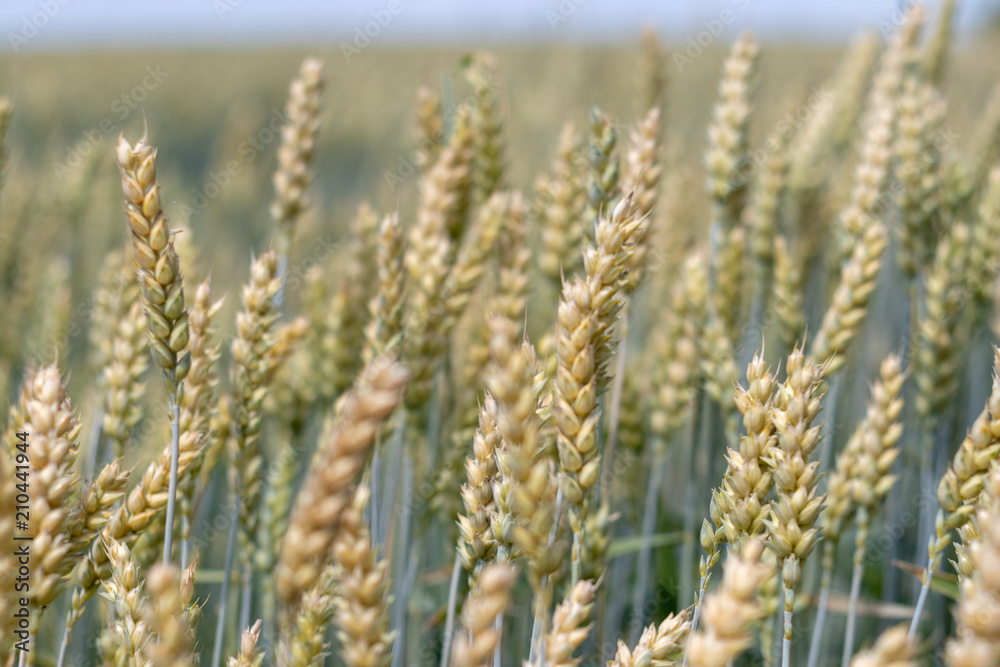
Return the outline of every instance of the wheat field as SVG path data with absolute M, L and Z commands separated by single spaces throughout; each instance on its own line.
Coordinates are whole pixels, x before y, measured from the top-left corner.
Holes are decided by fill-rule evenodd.
M 1000 665 L 1000 93 L 997 46 L 985 37 L 953 45 L 954 0 L 932 13 L 916 2 L 843 48 L 761 43 L 747 32 L 695 52 L 647 30 L 628 46 L 409 51 L 213 53 L 32 54 L 0 61 L 7 96 L 0 98 L 0 386 L 9 400 L 0 448 L 0 663 L 11 666 L 139 666 L 556 667 Z

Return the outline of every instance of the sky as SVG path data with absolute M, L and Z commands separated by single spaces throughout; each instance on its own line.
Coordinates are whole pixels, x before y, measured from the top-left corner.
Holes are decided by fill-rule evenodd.
M 861 28 L 890 24 L 901 0 L 0 0 L 0 47 L 15 54 L 31 50 L 109 50 L 139 46 L 192 47 L 310 45 L 318 43 L 358 46 L 369 40 L 385 45 L 510 43 L 559 41 L 608 42 L 633 38 L 642 25 L 654 25 L 668 39 L 696 38 L 700 32 L 722 30 L 730 34 L 748 28 L 761 38 L 838 41 L 851 37 Z M 1000 7 L 1000 0 L 959 0 L 958 31 L 967 34 L 983 24 Z M 927 0 L 932 17 L 941 0 Z

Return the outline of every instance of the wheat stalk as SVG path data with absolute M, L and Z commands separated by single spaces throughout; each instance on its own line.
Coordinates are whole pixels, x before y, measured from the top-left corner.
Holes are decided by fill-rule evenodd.
M 184 353 L 189 338 L 188 319 L 178 256 L 172 242 L 170 228 L 161 207 L 160 190 L 156 180 L 156 151 L 149 145 L 145 133 L 134 146 L 120 136 L 116 152 L 125 198 L 125 211 L 137 264 L 140 293 L 146 314 L 151 356 L 163 373 L 170 397 L 171 423 L 171 463 L 163 555 L 164 561 L 170 562 L 173 539 L 173 527 L 180 454 L 179 394 L 182 382 L 190 369 L 190 353 Z

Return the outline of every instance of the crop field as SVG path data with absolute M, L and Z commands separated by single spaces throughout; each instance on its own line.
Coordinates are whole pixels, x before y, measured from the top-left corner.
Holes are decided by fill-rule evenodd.
M 634 667 L 998 665 L 1000 657 L 1000 44 L 989 28 L 954 39 L 954 0 L 932 9 L 914 3 L 845 45 L 759 40 L 747 32 L 665 41 L 652 28 L 617 46 L 533 45 L 472 49 L 333 43 L 308 50 L 29 51 L 0 58 L 0 386 L 9 404 L 0 417 L 0 666 L 59 666 Z

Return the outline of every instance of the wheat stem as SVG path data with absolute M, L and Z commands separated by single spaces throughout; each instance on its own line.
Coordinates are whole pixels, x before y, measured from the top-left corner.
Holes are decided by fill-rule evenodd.
M 626 364 L 627 342 L 629 323 L 629 305 L 627 300 L 622 308 L 622 312 L 618 327 L 620 344 L 617 353 L 615 371 L 610 398 L 609 419 L 607 427 L 607 440 L 604 447 L 605 451 L 602 457 L 601 499 L 610 499 L 611 486 L 614 478 L 613 474 L 618 436 L 622 394 Z
M 170 563 L 173 540 L 173 531 L 178 479 L 178 467 L 180 455 L 180 409 L 174 393 L 170 400 L 172 410 L 171 433 L 171 458 L 167 505 L 166 510 L 166 528 L 164 537 L 163 560 L 166 565 Z
M 855 638 L 857 607 L 860 594 L 861 579 L 863 574 L 863 564 L 855 564 L 853 568 L 850 592 L 848 612 L 842 658 L 842 667 L 849 667 L 853 653 L 853 649 Z
M 458 592 L 459 578 L 462 567 L 461 556 L 456 550 L 449 586 L 449 590 L 441 658 L 440 667 L 449 667 L 449 663 L 451 655 L 451 647 L 454 634 L 455 614 Z
M 235 553 L 235 547 L 238 533 L 240 508 L 242 504 L 242 494 L 237 490 L 234 500 L 233 514 L 230 518 L 230 529 L 227 546 L 220 597 L 212 660 L 209 667 L 220 667 L 222 658 L 223 646 L 225 642 L 227 617 L 228 613 L 229 591 Z
M 822 580 L 817 603 L 817 614 L 814 624 L 807 663 L 807 667 L 814 667 L 818 664 L 819 656 L 822 647 L 822 643 L 828 609 L 832 575 L 832 569 L 825 564 L 822 574 Z

